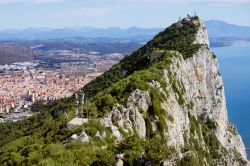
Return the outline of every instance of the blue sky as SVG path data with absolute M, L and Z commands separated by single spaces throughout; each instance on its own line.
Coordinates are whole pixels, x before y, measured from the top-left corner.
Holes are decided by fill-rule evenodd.
M 0 0 L 0 29 L 14 28 L 17 29 L 31 27 L 50 27 L 54 28 L 69 27 L 81 27 L 85 26 L 98 27 L 120 27 L 124 28 L 133 26 L 146 27 L 165 27 L 174 21 L 178 20 L 179 16 L 183 17 L 188 13 L 192 14 L 195 12 L 204 20 L 216 19 L 239 25 L 245 25 L 250 26 L 250 0 L 177 0 L 173 1 L 169 0 Z

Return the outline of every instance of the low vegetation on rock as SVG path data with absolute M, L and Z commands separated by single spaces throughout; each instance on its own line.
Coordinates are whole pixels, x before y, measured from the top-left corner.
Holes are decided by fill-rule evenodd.
M 241 150 L 244 146 L 239 138 L 237 131 L 234 126 L 228 123 L 223 104 L 223 90 L 221 78 L 218 71 L 214 71 L 217 61 L 205 43 L 194 44 L 201 25 L 198 16 L 186 18 L 172 25 L 155 37 L 144 46 L 129 56 L 125 57 L 121 62 L 87 85 L 82 90 L 88 99 L 82 108 L 92 110 L 93 115 L 88 122 L 73 129 L 67 128 L 67 124 L 75 115 L 76 105 L 73 98 L 65 98 L 40 108 L 41 112 L 27 119 L 13 123 L 0 123 L 0 161 L 1 165 L 95 165 L 106 166 L 114 164 L 116 154 L 123 154 L 124 165 L 134 165 L 139 154 L 143 154 L 153 165 L 168 164 L 181 165 L 246 165 L 245 156 Z M 91 140 L 87 142 L 80 139 L 71 141 L 73 134 L 77 136 L 84 132 Z M 211 86 L 205 86 L 194 87 L 205 81 L 204 74 L 209 78 L 211 77 Z M 223 144 L 218 134 L 219 130 L 223 128 L 224 137 L 231 140 Z M 194 64 L 200 62 L 208 68 L 202 70 L 204 66 Z M 216 116 L 221 116 L 219 121 Z M 226 119 L 221 125 L 222 119 Z M 215 114 L 212 109 L 217 110 Z

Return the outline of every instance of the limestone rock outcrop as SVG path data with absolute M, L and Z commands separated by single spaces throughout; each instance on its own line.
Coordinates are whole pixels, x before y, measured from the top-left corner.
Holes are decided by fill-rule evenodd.
M 184 152 L 183 150 L 187 145 L 200 147 L 209 154 L 212 150 L 209 146 L 208 139 L 212 139 L 219 142 L 220 148 L 216 153 L 222 157 L 218 160 L 212 162 L 216 165 L 227 165 L 231 166 L 240 165 L 247 165 L 245 148 L 241 138 L 236 129 L 228 120 L 224 90 L 222 78 L 219 72 L 217 59 L 210 49 L 207 32 L 202 22 L 199 20 L 193 23 L 199 25 L 199 29 L 194 40 L 194 44 L 201 44 L 199 50 L 192 56 L 185 59 L 179 52 L 175 51 L 170 52 L 176 56 L 171 57 L 171 62 L 169 66 L 162 70 L 162 79 L 165 83 L 167 87 L 163 87 L 158 81 L 152 80 L 147 83 L 160 94 L 167 97 L 161 101 L 161 108 L 164 110 L 167 117 L 164 121 L 164 125 L 168 127 L 162 133 L 168 140 L 169 146 L 174 147 L 176 152 L 176 158 L 180 159 L 190 155 L 197 154 L 199 151 L 191 150 Z M 146 138 L 148 125 L 145 119 L 150 118 L 150 127 L 153 132 L 157 132 L 157 122 L 161 118 L 157 116 L 152 116 L 148 117 L 148 112 L 153 103 L 150 91 L 136 89 L 129 96 L 125 105 L 117 103 L 113 106 L 112 110 L 101 119 L 101 123 L 106 127 L 110 128 L 114 136 L 120 141 L 123 137 L 123 132 L 131 135 L 136 132 L 141 138 Z M 175 158 L 165 160 L 165 165 L 175 165 Z M 197 141 L 199 145 L 194 145 L 192 141 Z M 204 164 L 209 163 L 204 158 Z

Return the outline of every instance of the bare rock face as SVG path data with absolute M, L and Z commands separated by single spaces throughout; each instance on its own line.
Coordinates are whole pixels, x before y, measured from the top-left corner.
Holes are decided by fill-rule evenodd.
M 114 105 L 114 106 L 111 112 L 107 114 L 101 119 L 101 123 L 106 127 L 107 127 L 111 128 L 112 132 L 114 133 L 112 129 L 117 127 L 117 126 L 123 130 L 127 133 L 131 133 L 135 132 L 142 138 L 146 136 L 146 127 L 144 117 L 145 114 L 151 101 L 150 97 L 148 92 L 144 92 L 138 89 L 131 94 L 131 95 L 128 99 L 128 100 L 125 107 L 121 105 L 118 104 Z M 118 131 L 114 132 L 116 133 L 115 135 L 118 136 Z
M 205 45 L 209 46 L 209 42 L 208 38 L 207 31 L 206 27 L 205 27 L 203 22 L 200 20 L 196 21 L 195 23 L 199 25 L 200 27 L 198 31 L 196 37 L 196 41 L 195 39 L 194 44 L 207 44 Z
M 78 140 L 81 140 L 83 142 L 87 142 L 88 144 L 89 140 L 89 137 L 84 130 L 81 134 L 80 136 L 79 134 Z
M 197 141 L 204 151 L 211 154 L 213 149 L 209 148 L 207 142 L 210 137 L 207 137 L 208 133 L 215 140 L 219 142 L 220 149 L 217 154 L 221 155 L 220 159 L 212 162 L 216 165 L 226 165 L 230 166 L 241 165 L 247 165 L 245 147 L 240 136 L 235 128 L 228 120 L 224 90 L 223 81 L 218 69 L 218 63 L 216 58 L 210 50 L 207 32 L 203 24 L 200 20 L 195 20 L 195 24 L 200 26 L 195 39 L 194 43 L 198 44 L 202 44 L 199 50 L 191 57 L 184 59 L 182 55 L 178 52 L 170 51 L 174 55 L 171 59 L 171 64 L 166 69 L 162 69 L 162 79 L 167 86 L 163 87 L 159 82 L 152 80 L 147 84 L 161 95 L 167 96 L 161 103 L 161 108 L 164 110 L 167 117 L 163 122 L 167 128 L 162 132 L 164 136 L 168 138 L 168 145 L 174 148 L 176 152 L 175 157 L 171 159 L 166 159 L 164 165 L 176 165 L 175 160 L 185 158 L 183 157 L 197 153 L 192 150 L 183 153 L 183 148 L 188 144 L 193 145 L 193 141 Z M 146 122 L 146 117 L 153 102 L 150 94 L 150 90 L 146 91 L 142 91 L 137 89 L 129 95 L 126 105 L 115 104 L 112 110 L 101 119 L 101 123 L 106 127 L 110 127 L 114 135 L 118 140 L 122 139 L 122 133 L 130 134 L 137 133 L 141 138 L 145 138 L 147 133 Z M 153 132 L 157 130 L 157 126 L 155 122 L 161 118 L 156 116 L 150 118 Z M 206 159 L 204 157 L 204 163 L 208 163 Z
M 228 122 L 228 119 L 226 107 L 226 102 L 224 92 L 224 88 L 223 84 L 222 79 L 218 71 L 218 66 L 217 59 L 213 58 L 211 51 L 206 47 L 202 47 L 193 57 L 183 60 L 181 56 L 179 57 L 175 57 L 171 66 L 170 65 L 171 70 L 165 70 L 164 75 L 165 81 L 170 84 L 170 80 L 168 78 L 168 73 L 171 72 L 175 74 L 175 79 L 183 83 L 184 88 L 186 92 L 185 93 L 184 97 L 188 103 L 192 103 L 192 111 L 189 111 L 196 119 L 200 119 L 204 121 L 209 120 L 213 121 L 214 124 L 216 124 L 215 134 L 220 143 L 224 147 L 229 151 L 237 150 L 241 155 L 244 160 L 246 160 L 246 156 L 245 147 L 240 136 L 234 126 Z M 171 115 L 175 118 L 174 123 L 168 123 L 169 129 L 167 135 L 170 139 L 170 143 L 176 147 L 180 147 L 184 145 L 184 132 L 182 131 L 187 131 L 188 134 L 190 130 L 190 120 L 188 116 L 188 112 L 188 108 L 181 108 L 177 101 L 175 95 L 170 95 L 166 103 L 163 103 L 162 107 Z M 227 157 L 228 163 L 227 165 L 240 165 L 242 164 L 233 161 Z

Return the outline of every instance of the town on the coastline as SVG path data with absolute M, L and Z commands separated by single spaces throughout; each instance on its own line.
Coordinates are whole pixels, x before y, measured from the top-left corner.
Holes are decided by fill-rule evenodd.
M 23 119 L 31 116 L 36 113 L 31 110 L 32 104 L 36 102 L 47 103 L 52 102 L 61 98 L 68 97 L 88 83 L 100 75 L 114 64 L 118 62 L 118 60 L 110 57 L 113 57 L 113 54 L 106 57 L 108 58 L 97 58 L 97 56 L 93 56 L 89 61 L 73 61 L 54 63 L 42 61 L 23 62 L 19 63 L 14 63 L 10 65 L 4 65 L 0 66 L 0 122 L 11 121 L 15 121 Z

